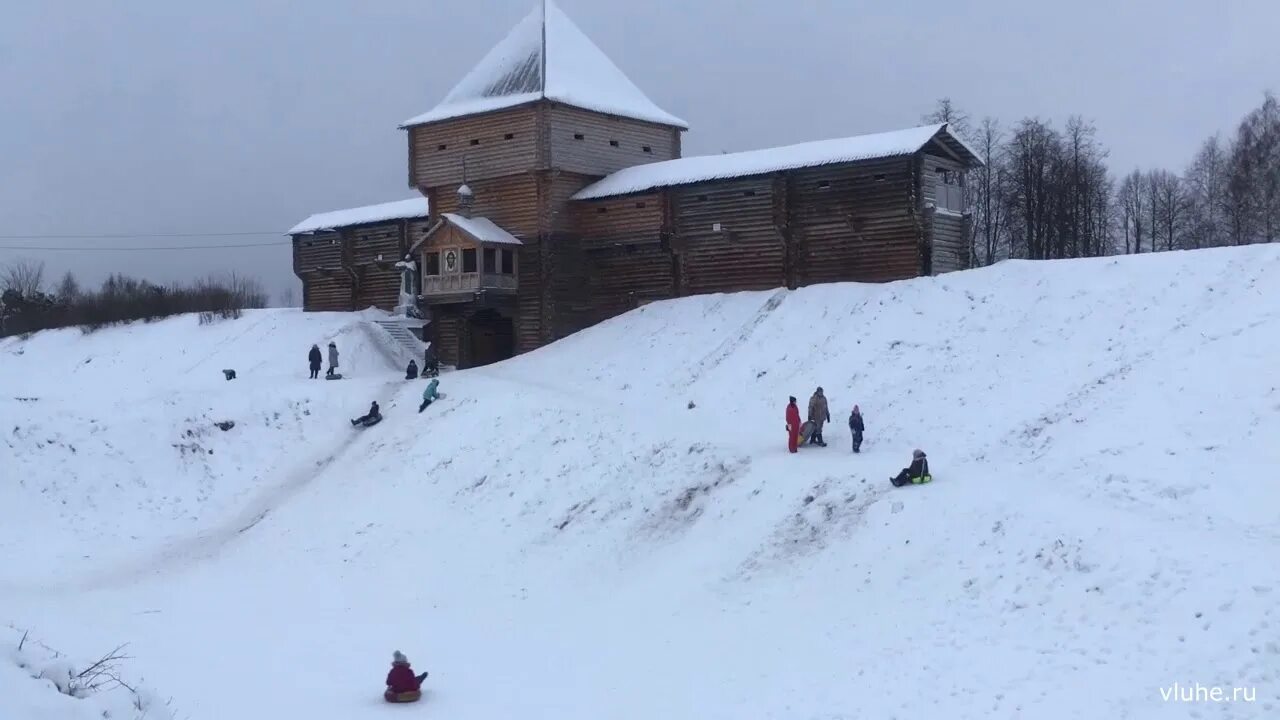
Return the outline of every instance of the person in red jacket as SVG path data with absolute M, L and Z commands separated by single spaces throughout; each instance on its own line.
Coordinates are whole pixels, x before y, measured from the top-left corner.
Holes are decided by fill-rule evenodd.
M 388 700 L 392 697 L 407 693 L 415 693 L 420 691 L 422 681 L 427 677 L 428 673 L 415 675 L 406 656 L 398 650 L 393 653 L 392 667 L 387 676 L 386 680 Z
M 801 424 L 799 411 L 796 398 L 790 395 L 788 405 L 786 409 L 786 422 L 788 434 L 788 448 L 789 452 L 794 453 L 798 452 L 799 437 Z

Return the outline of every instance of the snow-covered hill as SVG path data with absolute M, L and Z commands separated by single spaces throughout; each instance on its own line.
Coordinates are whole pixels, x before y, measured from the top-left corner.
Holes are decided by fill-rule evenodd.
M 354 317 L 265 312 L 210 328 L 186 319 L 78 337 L 73 332 L 0 344 L 0 374 L 37 401 L 0 398 L 0 420 L 19 472 L 0 487 L 2 572 L 0 620 L 37 629 L 47 642 L 81 651 L 129 641 L 140 671 L 193 718 L 365 718 L 403 710 L 459 720 L 474 718 L 1265 718 L 1280 712 L 1280 491 L 1271 475 L 1280 460 L 1280 403 L 1275 360 L 1280 349 L 1280 250 L 1257 247 L 1119 259 L 1005 264 L 986 270 L 884 285 L 846 285 L 682 299 L 648 306 L 505 364 L 443 376 L 444 400 L 418 415 L 419 383 L 405 383 L 358 339 Z M 789 394 L 804 402 L 817 384 L 832 398 L 831 446 L 787 454 L 782 411 Z M 388 709 L 378 695 L 391 650 L 399 648 L 431 674 L 425 706 Z M 336 334 L 358 371 L 350 382 L 306 381 L 305 349 Z M 1175 683 L 1253 690 L 1254 702 L 1166 703 L 1160 694 Z M 918 446 L 929 453 L 935 484 L 894 490 L 887 482 Z M 869 425 L 863 454 L 852 455 L 843 421 L 857 402 Z M 346 422 L 378 398 L 388 420 L 354 433 Z M 187 429 L 212 456 L 183 455 Z M 111 353 L 123 354 L 111 373 L 86 372 Z M 231 432 L 205 429 L 222 418 L 237 421 Z M 225 383 L 221 367 L 252 368 Z

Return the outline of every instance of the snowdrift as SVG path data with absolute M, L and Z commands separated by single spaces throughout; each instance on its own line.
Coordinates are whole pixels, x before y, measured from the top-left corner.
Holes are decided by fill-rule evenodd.
M 121 720 L 173 720 L 174 715 L 170 704 L 131 679 L 121 678 L 123 659 L 112 659 L 123 656 L 122 649 L 102 655 L 96 660 L 77 663 L 14 628 L 2 628 L 0 638 L 5 646 L 0 655 L 0 697 L 7 717 L 99 720 L 103 718 L 117 718 Z
M 891 284 L 702 296 L 651 305 L 499 366 L 445 374 L 446 398 L 419 415 L 421 383 L 403 383 L 396 368 L 362 371 L 358 382 L 307 384 L 301 358 L 351 320 L 269 312 L 229 324 L 203 368 L 225 366 L 222 353 L 253 352 L 263 377 L 248 393 L 219 377 L 189 388 L 191 373 L 167 370 L 174 357 L 136 352 L 137 389 L 87 382 L 81 366 L 53 357 L 122 352 L 127 339 L 104 335 L 0 344 L 0 378 L 38 368 L 77 370 L 47 383 L 60 403 L 2 400 L 43 431 L 15 444 L 22 483 L 5 482 L 2 552 L 28 560 L 3 567 L 9 619 L 81 648 L 129 640 L 148 677 L 194 717 L 378 718 L 386 713 L 379 691 L 391 650 L 405 649 L 419 670 L 432 670 L 424 699 L 433 714 L 452 718 L 1264 718 L 1279 712 L 1280 491 L 1270 474 L 1280 464 L 1280 396 L 1273 362 L 1280 349 L 1280 250 L 1268 246 L 1071 262 L 1003 263 L 999 267 Z M 830 447 L 786 453 L 782 407 L 822 386 L 831 401 Z M 196 472 L 170 446 L 184 419 L 235 416 Z M 157 438 L 122 450 L 94 440 L 90 420 L 127 410 Z M 1177 684 L 1253 688 L 1255 698 L 1213 706 L 1162 700 L 1162 690 Z M 887 482 L 918 446 L 928 451 L 935 482 L 927 487 L 892 489 Z M 863 454 L 852 455 L 845 422 L 854 403 L 863 407 L 868 429 Z M 72 424 L 83 437 L 74 454 L 32 439 Z M 345 419 L 381 400 L 386 422 L 353 434 Z M 158 324 L 148 345 L 180 344 L 198 328 Z M 254 418 L 281 412 L 280 428 Z
M 28 581 L 33 568 L 41 568 L 45 580 L 81 584 L 93 572 L 178 538 L 192 546 L 200 533 L 218 523 L 248 524 L 275 504 L 292 477 L 303 483 L 349 436 L 333 420 L 362 414 L 385 383 L 390 366 L 357 314 L 306 314 L 292 310 L 249 310 L 242 318 L 200 325 L 196 314 L 84 333 L 74 328 L 0 340 L 0 452 L 5 453 L 5 482 L 0 484 L 0 553 L 28 558 L 29 565 L 0 564 L 0 588 L 19 570 Z M 308 381 L 306 355 L 313 342 L 324 348 L 330 340 L 338 343 L 344 381 Z M 235 369 L 236 379 L 228 382 L 221 370 Z

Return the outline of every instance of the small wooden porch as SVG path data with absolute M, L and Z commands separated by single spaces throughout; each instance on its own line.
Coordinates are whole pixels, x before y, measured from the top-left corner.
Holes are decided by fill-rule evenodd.
M 421 301 L 430 313 L 433 344 L 441 361 L 461 368 L 480 366 L 514 356 L 514 322 L 518 281 L 518 251 L 523 242 L 486 218 L 445 212 L 427 231 L 415 249 L 421 268 Z

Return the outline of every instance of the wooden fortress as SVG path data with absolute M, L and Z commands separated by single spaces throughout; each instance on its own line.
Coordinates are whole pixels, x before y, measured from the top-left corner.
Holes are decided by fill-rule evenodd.
M 523 19 L 434 109 L 407 121 L 409 185 L 420 194 L 414 199 L 312 216 L 294 228 L 294 269 L 303 282 L 306 310 L 404 309 L 407 289 L 443 363 L 465 367 L 485 364 L 533 349 L 650 301 L 693 294 L 765 289 L 844 281 L 882 282 L 966 268 L 970 219 L 964 214 L 963 173 L 981 161 L 945 124 L 737 153 L 682 158 L 680 141 L 687 124 L 654 104 L 549 0 Z

